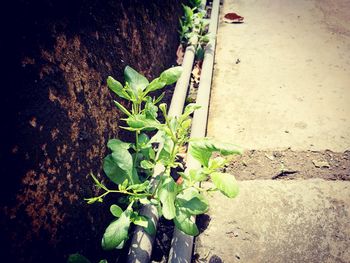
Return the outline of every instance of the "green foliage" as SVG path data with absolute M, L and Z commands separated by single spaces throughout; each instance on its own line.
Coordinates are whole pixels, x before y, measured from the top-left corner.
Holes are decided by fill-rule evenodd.
M 186 210 L 180 207 L 177 207 L 176 212 L 176 216 L 174 219 L 174 223 L 177 228 L 186 234 L 193 236 L 195 236 L 199 234 L 199 232 L 198 228 L 195 223 L 194 220 L 193 216 Z
M 189 0 L 190 5 L 194 8 L 199 8 L 201 6 L 202 2 L 202 0 Z
M 189 140 L 189 131 L 191 124 L 191 114 L 200 107 L 192 103 L 186 106 L 182 115 L 177 117 L 172 117 L 167 114 L 167 104 L 158 104 L 162 98 L 150 97 L 150 92 L 160 89 L 177 81 L 181 74 L 181 67 L 170 68 L 161 73 L 159 77 L 150 82 L 146 78 L 130 67 L 126 67 L 124 72 L 126 82 L 124 86 L 109 76 L 107 80 L 108 86 L 115 94 L 131 103 L 131 109 L 127 109 L 123 106 L 123 102 L 115 102 L 116 106 L 126 115 L 124 129 L 131 131 L 135 134 L 135 142 L 127 143 L 117 139 L 109 140 L 107 146 L 111 152 L 104 158 L 103 169 L 109 180 L 116 184 L 115 189 L 109 189 L 98 176 L 91 174 L 96 187 L 102 191 L 100 195 L 85 199 L 90 204 L 102 201 L 107 194 L 117 193 L 124 196 L 125 203 L 114 204 L 110 206 L 110 211 L 114 219 L 106 229 L 101 242 L 102 248 L 106 250 L 121 249 L 127 241 L 131 224 L 142 226 L 149 235 L 155 235 L 155 226 L 152 220 L 138 212 L 141 205 L 146 204 L 154 205 L 161 214 L 168 220 L 173 220 L 177 228 L 189 235 L 197 235 L 199 232 L 194 220 L 194 216 L 205 213 L 208 209 L 208 203 L 204 195 L 205 191 L 220 191 L 228 197 L 234 197 L 238 192 L 237 184 L 233 176 L 218 172 L 226 163 L 225 159 L 221 157 L 212 158 L 212 154 L 216 152 L 222 155 L 237 154 L 241 152 L 235 145 L 223 144 L 209 138 Z M 189 153 L 202 165 L 199 169 L 183 171 L 183 165 L 179 150 L 189 145 Z M 211 178 L 216 188 L 210 189 L 199 188 L 198 183 Z M 174 170 L 182 170 L 179 174 L 183 179 L 182 183 L 176 183 L 171 175 Z M 160 168 L 161 172 L 154 173 L 156 169 Z M 194 15 L 187 8 L 189 16 Z
M 112 206 L 111 204 L 110 211 L 112 214 L 114 216 L 118 218 L 120 217 L 123 212 L 122 208 L 121 208 L 117 205 L 113 204 Z
M 104 158 L 103 169 L 106 174 L 111 181 L 117 184 L 120 184 L 127 180 L 132 184 L 140 182 L 138 176 L 133 170 L 134 165 L 132 156 L 126 148 L 120 147 Z
M 210 41 L 210 37 L 208 33 L 208 21 L 204 18 L 206 14 L 206 11 L 199 8 L 201 5 L 201 0 L 194 0 L 189 2 L 194 8 L 190 8 L 189 6 L 183 5 L 184 15 L 180 21 L 180 29 L 179 31 L 181 44 L 182 43 L 186 45 L 193 45 L 196 49 L 196 55 L 197 59 L 202 60 L 204 57 L 204 50 L 206 46 Z
M 217 152 L 224 156 L 228 155 L 237 154 L 241 154 L 241 150 L 235 145 L 226 143 L 224 144 L 213 139 L 207 138 L 203 139 L 195 139 L 191 140 L 191 141 L 189 149 L 190 154 L 200 162 L 204 167 L 208 167 L 210 158 L 214 152 Z
M 164 178 L 164 179 L 159 189 L 158 194 L 159 200 L 161 201 L 162 207 L 162 213 L 165 218 L 169 220 L 173 219 L 175 216 L 175 200 L 177 192 L 176 189 L 176 184 L 172 178 L 168 176 L 168 177 Z
M 133 222 L 136 225 L 138 225 L 144 228 L 146 232 L 150 235 L 155 235 L 156 233 L 156 229 L 154 224 L 150 218 L 143 216 L 138 215 L 134 217 Z
M 208 203 L 204 196 L 198 193 L 198 192 L 195 188 L 191 187 L 186 189 L 182 192 L 183 193 L 178 194 L 176 201 L 177 201 L 177 205 L 183 209 L 183 210 L 192 215 L 197 215 L 205 213 L 208 209 Z
M 106 229 L 102 239 L 102 248 L 105 250 L 111 250 L 117 248 L 119 249 L 123 248 L 124 244 L 128 237 L 128 233 L 131 221 L 131 217 L 132 211 L 130 207 L 128 207 L 125 211 L 121 213 L 120 217 L 112 222 Z
M 68 263 L 91 263 L 91 261 L 87 259 L 87 258 L 82 255 L 78 253 L 73 254 L 69 255 L 67 262 Z M 100 260 L 99 263 L 108 263 L 107 260 L 103 259 L 104 260 Z
M 233 198 L 237 196 L 238 192 L 239 192 L 237 183 L 234 177 L 229 174 L 217 172 L 215 172 L 211 174 L 211 178 L 216 187 L 225 195 L 230 198 Z
M 67 262 L 68 263 L 90 263 L 92 262 L 85 257 L 77 253 L 69 255 Z

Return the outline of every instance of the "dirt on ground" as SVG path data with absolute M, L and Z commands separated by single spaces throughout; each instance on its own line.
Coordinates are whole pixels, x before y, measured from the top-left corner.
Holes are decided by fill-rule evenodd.
M 350 151 L 346 151 L 343 153 L 337 153 L 329 150 L 325 151 L 294 151 L 290 149 L 282 151 L 262 151 L 250 150 L 239 156 L 235 156 L 230 162 L 225 171 L 234 175 L 239 180 L 270 179 L 282 179 L 289 180 L 298 179 L 321 178 L 327 180 L 350 180 Z

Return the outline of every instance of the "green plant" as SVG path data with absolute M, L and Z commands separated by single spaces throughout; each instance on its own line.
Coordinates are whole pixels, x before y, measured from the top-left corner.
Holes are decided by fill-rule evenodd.
M 218 190 L 228 197 L 235 197 L 238 192 L 237 184 L 233 176 L 218 171 L 226 164 L 225 158 L 219 157 L 212 158 L 212 154 L 216 152 L 222 155 L 239 154 L 239 150 L 236 146 L 229 144 L 223 144 L 208 138 L 190 140 L 188 135 L 191 124 L 191 114 L 199 107 L 194 104 L 187 105 L 182 115 L 178 117 L 172 117 L 167 114 L 167 106 L 163 103 L 157 106 L 162 96 L 155 98 L 150 96 L 151 92 L 162 88 L 177 81 L 181 73 L 181 67 L 171 68 L 163 72 L 160 76 L 149 83 L 147 79 L 130 67 L 126 67 L 124 73 L 126 82 L 124 86 L 112 77 L 108 77 L 107 82 L 110 89 L 121 98 L 131 102 L 131 110 L 127 109 L 120 103 L 115 101 L 116 106 L 125 114 L 124 120 L 126 124 L 123 128 L 135 134 L 135 143 L 124 142 L 118 139 L 110 139 L 107 145 L 111 152 L 104 158 L 103 169 L 108 178 L 115 184 L 115 188 L 111 189 L 95 176 L 91 175 L 97 187 L 102 191 L 100 195 L 85 199 L 90 204 L 103 201 L 104 196 L 113 193 L 121 194 L 125 205 L 113 204 L 110 208 L 110 212 L 115 218 L 106 229 L 102 239 L 102 246 L 104 250 L 118 249 L 122 248 L 128 238 L 129 229 L 131 224 L 140 225 L 151 235 L 155 234 L 155 227 L 150 219 L 142 215 L 138 211 L 142 204 L 151 204 L 158 208 L 159 213 L 169 220 L 173 220 L 177 228 L 189 235 L 197 235 L 199 231 L 191 216 L 207 212 L 208 208 L 208 203 L 203 194 L 205 192 Z M 184 170 L 184 163 L 181 156 L 182 150 L 189 144 L 189 152 L 201 165 L 200 169 Z M 211 189 L 201 188 L 198 183 L 211 178 L 215 186 Z M 175 180 L 180 176 L 182 180 Z
M 190 5 L 194 8 L 200 8 L 201 4 L 202 4 L 202 0 L 189 0 Z
M 208 21 L 204 18 L 206 14 L 206 10 L 199 10 L 196 8 L 190 8 L 189 6 L 183 5 L 184 12 L 184 16 L 180 20 L 180 31 L 179 29 L 180 39 L 181 43 L 193 45 L 196 49 L 196 53 L 197 59 L 202 60 L 204 56 L 204 50 L 205 46 L 209 43 L 210 37 L 208 33 L 207 34 L 208 28 Z
M 181 43 L 186 44 L 188 43 L 188 38 L 189 40 L 188 34 L 192 31 L 193 27 L 193 23 L 194 9 L 190 8 L 189 6 L 183 5 L 184 15 L 179 19 L 180 27 L 179 33 L 180 35 L 180 39 Z
M 80 253 L 77 253 L 69 255 L 67 262 L 68 263 L 91 263 L 91 261 L 82 255 L 78 254 Z M 107 260 L 100 260 L 99 263 L 108 263 Z

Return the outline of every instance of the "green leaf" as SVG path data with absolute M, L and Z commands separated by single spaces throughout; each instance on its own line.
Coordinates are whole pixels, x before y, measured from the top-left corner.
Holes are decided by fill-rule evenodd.
M 189 6 L 183 5 L 184 12 L 185 22 L 187 24 L 192 23 L 193 11 Z
M 121 184 L 124 180 L 128 178 L 128 174 L 129 174 L 128 170 L 120 168 L 117 161 L 113 157 L 111 153 L 104 158 L 103 165 L 103 169 L 109 179 L 113 182 L 117 184 Z M 128 163 L 130 162 L 129 158 L 124 158 L 127 159 L 124 161 Z M 131 158 L 131 162 L 132 164 L 132 160 Z
M 155 156 L 155 152 L 151 146 L 147 147 L 140 148 L 142 149 L 140 151 L 141 153 L 145 158 L 150 160 L 154 160 Z
M 114 204 L 110 206 L 110 211 L 112 214 L 114 216 L 119 218 L 123 212 L 123 211 L 118 205 Z
M 158 143 L 159 147 L 157 150 L 157 157 L 156 161 L 160 161 L 162 164 L 167 165 L 170 161 L 171 152 L 173 148 L 174 144 L 170 137 L 166 135 L 164 131 L 160 130 L 158 130 L 158 132 L 151 138 L 150 143 Z
M 67 262 L 68 263 L 90 263 L 92 262 L 85 257 L 78 253 L 73 254 L 69 255 Z
M 128 66 L 127 66 L 124 71 L 124 76 L 126 81 L 130 86 L 134 92 L 134 93 L 137 98 L 137 95 L 141 92 L 149 85 L 149 81 L 142 75 L 132 68 Z
M 125 191 L 128 185 L 128 179 L 125 179 L 122 183 L 118 185 L 118 190 L 121 191 Z
M 145 190 L 149 187 L 150 183 L 149 181 L 146 181 L 140 184 L 135 184 L 131 185 L 126 189 L 129 190 L 133 190 L 135 192 L 141 192 Z
M 209 176 L 205 174 L 202 169 L 191 169 L 189 172 L 189 176 L 188 176 L 191 182 L 201 182 L 207 179 L 208 177 Z
M 155 235 L 156 233 L 156 228 L 153 222 L 150 218 L 146 217 L 146 218 L 148 222 L 148 224 L 146 228 L 145 226 L 145 231 L 150 235 Z
M 104 260 L 100 260 L 99 263 L 108 263 L 108 262 L 105 258 Z
M 162 88 L 167 85 L 166 81 L 165 81 L 160 78 L 157 78 L 153 80 L 148 86 L 146 90 L 148 92 L 154 91 Z
M 128 116 L 132 115 L 131 114 L 123 105 L 118 102 L 114 100 L 114 104 L 125 114 Z
M 154 160 L 155 158 L 155 150 L 152 148 L 147 149 L 149 150 L 144 150 L 142 149 L 141 151 L 145 156 L 151 160 Z M 147 153 L 144 153 L 144 151 L 147 151 Z
M 137 115 L 133 115 L 126 119 L 127 124 L 132 128 L 134 129 L 143 130 L 147 129 L 148 130 L 156 129 L 160 127 L 161 127 L 161 125 L 157 120 L 148 118 L 147 117 L 146 115 L 138 114 Z
M 192 219 L 190 214 L 184 209 L 180 207 L 176 207 L 176 216 L 174 219 L 175 226 L 180 230 L 186 234 L 193 236 L 195 236 L 199 234 L 199 231 L 195 223 Z
M 131 211 L 128 209 L 121 214 L 120 218 L 112 222 L 106 229 L 102 239 L 102 247 L 104 250 L 121 249 L 120 245 L 128 238 L 128 232 L 130 225 L 131 222 L 130 217 Z
M 133 172 L 133 162 L 132 157 L 128 150 L 124 148 L 120 147 L 119 150 L 115 151 L 111 154 L 107 155 L 104 159 L 103 165 L 103 169 L 106 174 L 111 181 L 117 184 L 120 184 L 127 180 L 132 184 L 140 183 L 139 182 L 138 174 Z
M 149 170 L 154 168 L 154 163 L 151 162 L 147 160 L 142 160 L 140 164 L 140 166 L 144 169 Z
M 176 215 L 175 208 L 176 187 L 176 183 L 174 181 L 171 177 L 166 177 L 161 186 L 158 192 L 158 196 L 162 204 L 162 212 L 165 218 L 169 220 L 173 219 Z
M 152 100 L 151 97 L 147 97 L 147 101 L 145 105 L 145 114 L 147 118 L 152 119 L 156 119 L 158 115 L 157 113 L 158 111 L 158 107 L 154 105 Z
M 161 81 L 163 81 L 168 85 L 175 83 L 179 78 L 180 77 L 182 72 L 182 67 L 180 66 L 176 66 L 178 67 L 173 67 L 166 70 L 161 73 L 160 77 Z
M 153 101 L 154 104 L 156 104 L 160 102 L 164 97 L 165 96 L 165 92 L 163 92 L 160 96 Z
M 222 168 L 227 162 L 227 160 L 225 158 L 221 157 L 218 157 L 210 159 L 208 165 L 210 170 L 214 170 Z
M 118 139 L 110 139 L 107 144 L 107 147 L 113 152 L 121 150 L 119 149 L 121 148 L 127 150 L 130 148 L 130 143 L 127 143 L 122 141 Z
M 230 198 L 232 198 L 236 197 L 239 192 L 239 188 L 236 180 L 234 176 L 226 173 L 215 172 L 211 174 L 211 178 L 215 186 L 225 195 Z
M 189 2 L 192 6 L 193 7 L 197 8 L 200 7 L 201 3 L 202 5 L 202 0 L 189 0 Z
M 150 204 L 151 203 L 149 199 L 147 198 L 143 198 L 139 199 L 139 202 L 144 205 Z
M 235 145 L 226 143 L 222 143 L 210 138 L 204 138 L 200 139 L 194 139 L 190 141 L 189 152 L 192 156 L 200 162 L 203 166 L 208 167 L 208 163 L 211 156 L 213 152 L 218 152 L 223 155 L 237 154 L 241 154 L 241 150 Z
M 205 213 L 208 209 L 209 208 L 207 200 L 195 189 L 193 188 L 189 188 L 187 189 L 177 196 L 176 201 L 179 206 L 183 209 L 186 209 L 189 214 L 193 215 L 197 215 Z
M 146 218 L 147 217 L 137 215 L 137 217 L 136 215 L 133 219 L 133 223 L 136 225 L 143 226 L 141 227 L 146 227 L 148 226 L 148 222 Z
M 178 124 L 178 122 L 176 117 L 170 117 L 169 120 L 170 118 L 169 123 L 169 127 L 174 135 L 175 134 L 176 134 L 179 122 Z
M 191 127 L 192 120 L 190 119 L 188 119 L 184 121 L 181 123 L 181 128 L 186 131 Z
M 151 235 L 155 235 L 156 231 L 155 227 L 151 219 L 145 216 L 139 216 L 139 215 L 134 217 L 133 222 L 136 225 L 138 225 L 144 228 L 147 233 Z
M 203 43 L 207 44 L 210 40 L 210 36 L 209 35 L 205 35 L 200 38 L 200 42 Z
M 190 103 L 185 107 L 184 114 L 184 115 L 188 116 L 194 112 L 196 110 L 201 108 L 201 106 L 194 103 Z
M 143 133 L 141 133 L 138 137 L 138 142 L 139 146 L 143 148 L 144 147 L 148 146 L 148 144 L 150 140 L 147 134 Z
M 96 202 L 103 202 L 103 199 L 100 197 L 93 197 L 89 198 L 84 198 L 85 201 L 87 201 L 87 204 L 92 204 Z
M 191 103 L 189 104 L 185 107 L 184 113 L 179 117 L 179 122 L 183 122 L 184 121 L 196 110 L 202 107 L 194 103 Z
M 162 112 L 165 118 L 167 115 L 167 104 L 165 103 L 163 103 L 159 105 L 159 108 Z
M 171 161 L 171 152 L 174 146 L 174 142 L 168 137 L 166 137 L 166 138 L 163 145 L 162 146 L 159 150 L 160 150 L 158 157 L 158 160 L 161 161 L 162 164 L 166 165 L 170 163 Z
M 199 41 L 200 44 L 197 46 L 196 53 L 195 52 L 196 59 L 201 60 L 205 59 L 204 58 L 205 52 L 204 48 L 200 45 L 202 43 L 200 42 L 201 40 L 200 38 Z
M 107 79 L 107 84 L 110 89 L 116 94 L 120 97 L 129 100 L 130 98 L 130 97 L 124 89 L 121 83 L 114 79 L 113 77 L 109 76 Z

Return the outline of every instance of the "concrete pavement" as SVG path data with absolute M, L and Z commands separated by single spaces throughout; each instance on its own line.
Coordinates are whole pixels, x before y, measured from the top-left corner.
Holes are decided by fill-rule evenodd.
M 209 113 L 208 136 L 240 145 L 246 149 L 264 151 L 290 148 L 295 151 L 322 151 L 328 149 L 334 152 L 343 152 L 350 149 L 350 0 L 297 0 L 293 1 L 283 0 L 225 0 L 221 13 L 236 12 L 245 17 L 244 24 L 226 24 L 221 21 L 219 25 L 214 73 Z M 218 194 L 210 197 L 209 224 L 196 240 L 195 253 L 199 254 L 198 262 L 242 262 L 246 263 L 275 262 L 350 262 L 350 181 L 327 181 L 319 179 L 286 181 L 266 180 L 240 181 L 241 192 L 236 199 L 228 199 Z M 257 163 L 255 169 L 265 169 Z M 350 172 L 350 167 L 344 167 Z

